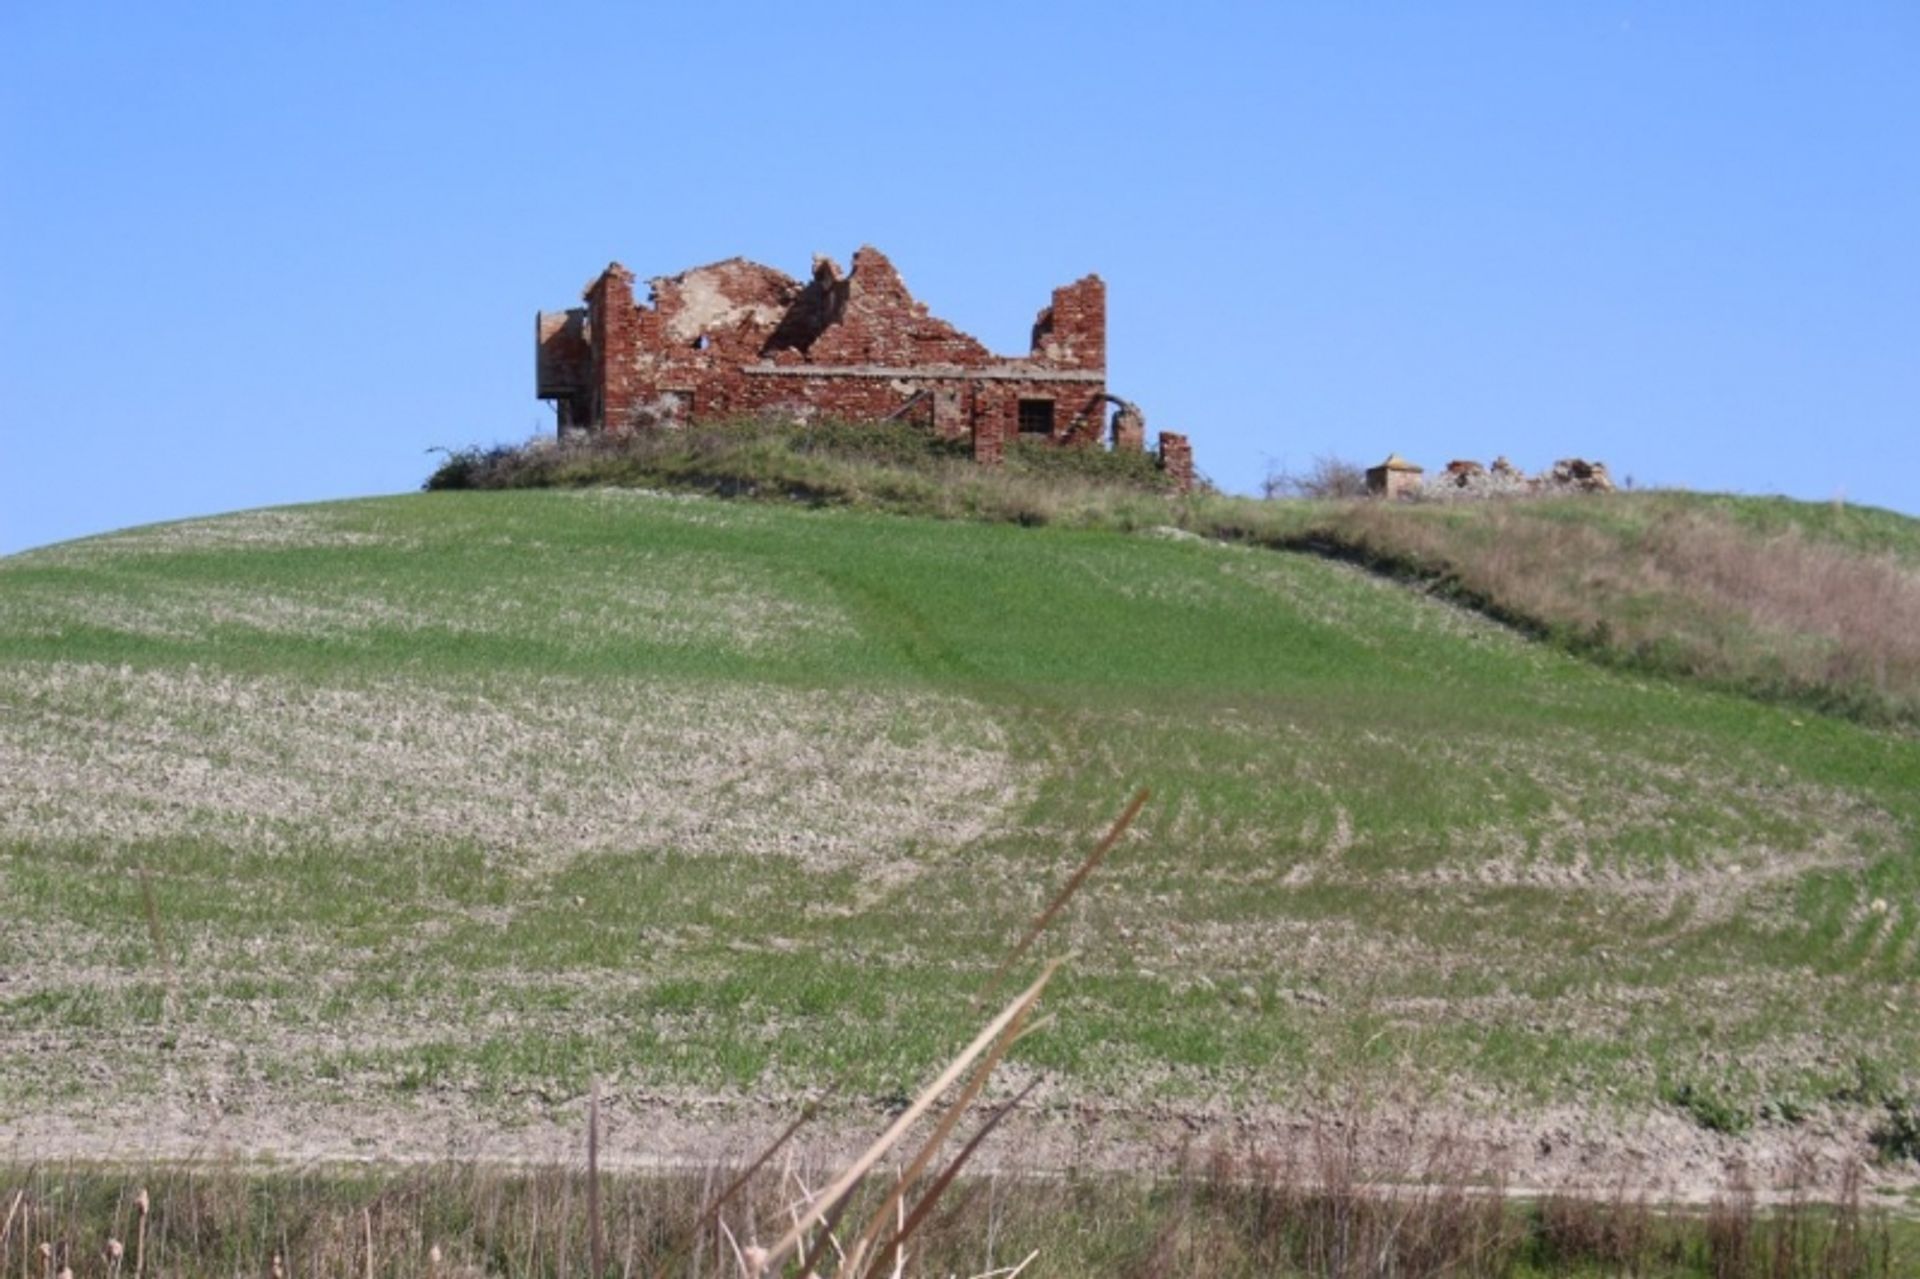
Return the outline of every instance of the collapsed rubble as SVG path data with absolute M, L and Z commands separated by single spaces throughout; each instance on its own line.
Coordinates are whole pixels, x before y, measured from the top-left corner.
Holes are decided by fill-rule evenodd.
M 1487 465 L 1468 459 L 1451 460 L 1432 483 L 1423 482 L 1424 468 L 1392 453 L 1384 462 L 1366 472 L 1369 496 L 1391 499 L 1427 501 L 1469 500 L 1513 497 L 1605 493 L 1616 491 L 1606 463 L 1578 458 L 1558 459 L 1551 467 L 1530 477 L 1502 455 Z

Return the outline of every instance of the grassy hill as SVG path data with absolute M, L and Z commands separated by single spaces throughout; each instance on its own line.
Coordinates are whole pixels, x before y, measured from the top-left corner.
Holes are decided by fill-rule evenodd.
M 1545 644 L 1450 601 L 1327 558 L 1154 532 L 1150 516 L 1288 546 L 1320 539 L 1429 572 L 1485 604 L 1486 521 L 1584 521 L 1583 546 L 1659 524 L 1659 501 L 1383 513 L 1273 504 L 1253 513 L 1144 495 L 1103 527 L 1026 528 L 618 490 L 430 494 L 239 514 L 95 538 L 0 560 L 0 1125 L 29 1149 L 439 1150 L 461 1126 L 535 1126 L 568 1114 L 596 1075 L 624 1113 L 652 1113 L 663 1144 L 693 1115 L 788 1114 L 814 1089 L 863 1122 L 912 1089 L 977 1020 L 968 997 L 1136 785 L 1154 790 L 1143 817 L 1060 925 L 1054 1026 L 1019 1046 L 1010 1080 L 1045 1075 L 1033 1112 L 1066 1133 L 1054 1154 L 1186 1132 L 1274 1132 L 1356 1087 L 1563 1157 L 1649 1132 L 1688 1159 L 1683 1140 L 1859 1139 L 1885 1097 L 1920 1089 L 1920 742 L 1911 733 L 1729 692 L 1578 645 Z M 1848 524 L 1821 507 L 1728 506 L 1757 536 L 1915 560 L 1915 524 L 1889 515 Z
M 1002 467 L 983 470 L 959 449 L 907 424 L 795 423 L 753 420 L 616 438 L 552 441 L 450 453 L 428 482 L 429 489 L 503 489 L 632 486 L 797 500 L 808 504 L 969 520 L 1134 532 L 1170 525 L 1217 540 L 1347 558 L 1426 585 L 1572 652 L 1622 668 L 1672 675 L 1872 722 L 1920 726 L 1920 523 L 1890 510 L 1677 492 L 1614 493 L 1599 503 L 1579 494 L 1501 502 L 1256 501 L 1205 491 L 1169 499 L 1164 478 L 1146 455 L 1015 443 Z

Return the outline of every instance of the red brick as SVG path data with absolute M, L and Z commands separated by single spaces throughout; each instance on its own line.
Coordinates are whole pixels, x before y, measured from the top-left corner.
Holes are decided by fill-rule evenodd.
M 1052 442 L 1080 446 L 1101 445 L 1108 402 L 1122 405 L 1112 443 L 1120 449 L 1144 448 L 1144 419 L 1137 408 L 1106 394 L 1106 286 L 1096 274 L 1057 289 L 1034 321 L 1028 355 L 999 357 L 916 302 L 890 261 L 878 249 L 862 247 L 845 274 L 830 259 L 818 258 L 805 284 L 776 270 L 737 258 L 652 280 L 647 303 L 635 303 L 632 274 L 615 262 L 585 289 L 583 307 L 538 317 L 536 395 L 554 402 L 560 431 L 624 431 L 760 413 L 873 421 L 896 414 L 955 439 L 972 438 L 977 460 L 999 462 L 1007 440 L 1018 437 L 1021 400 L 1052 401 Z M 1184 436 L 1161 435 L 1161 463 L 1191 484 L 1192 462 Z

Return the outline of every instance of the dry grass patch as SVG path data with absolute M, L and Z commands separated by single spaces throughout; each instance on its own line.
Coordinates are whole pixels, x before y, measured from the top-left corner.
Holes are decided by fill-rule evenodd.
M 380 680 L 352 687 L 196 670 L 142 671 L 83 663 L 0 667 L 0 780 L 14 812 L 10 836 L 35 842 L 243 839 L 259 847 L 304 842 L 356 847 L 462 841 L 533 864 L 588 851 L 656 849 L 788 857 L 821 870 L 856 864 L 881 874 L 915 852 L 962 845 L 993 825 L 1018 796 L 1023 778 L 995 722 L 957 698 L 929 694 L 759 688 L 634 680 L 504 679 L 454 692 L 424 681 Z
M 134 557 L 167 556 L 239 550 L 327 549 L 414 546 L 418 543 L 403 536 L 343 526 L 337 511 L 323 508 L 278 508 L 235 513 L 215 520 L 199 519 L 147 526 L 50 547 L 31 553 L 34 564 L 79 566 Z
M 1488 503 L 1465 511 L 1381 503 L 1346 503 L 1325 518 L 1325 528 L 1373 559 L 1440 576 L 1503 615 L 1569 637 L 1591 651 L 1725 683 L 1911 720 L 1920 717 L 1920 568 L 1890 552 L 1867 553 L 1787 527 L 1761 534 L 1722 512 L 1675 506 L 1633 506 L 1630 498 L 1576 498 Z

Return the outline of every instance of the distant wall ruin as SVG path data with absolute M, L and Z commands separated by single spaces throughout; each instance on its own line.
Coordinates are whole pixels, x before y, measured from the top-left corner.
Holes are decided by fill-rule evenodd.
M 1423 468 L 1393 453 L 1381 464 L 1365 472 L 1368 495 L 1387 499 L 1453 500 L 1577 493 L 1611 493 L 1615 488 L 1605 463 L 1576 458 L 1562 459 L 1538 474 L 1527 475 L 1502 456 L 1485 466 L 1474 460 L 1452 460 L 1433 482 L 1425 482 Z

